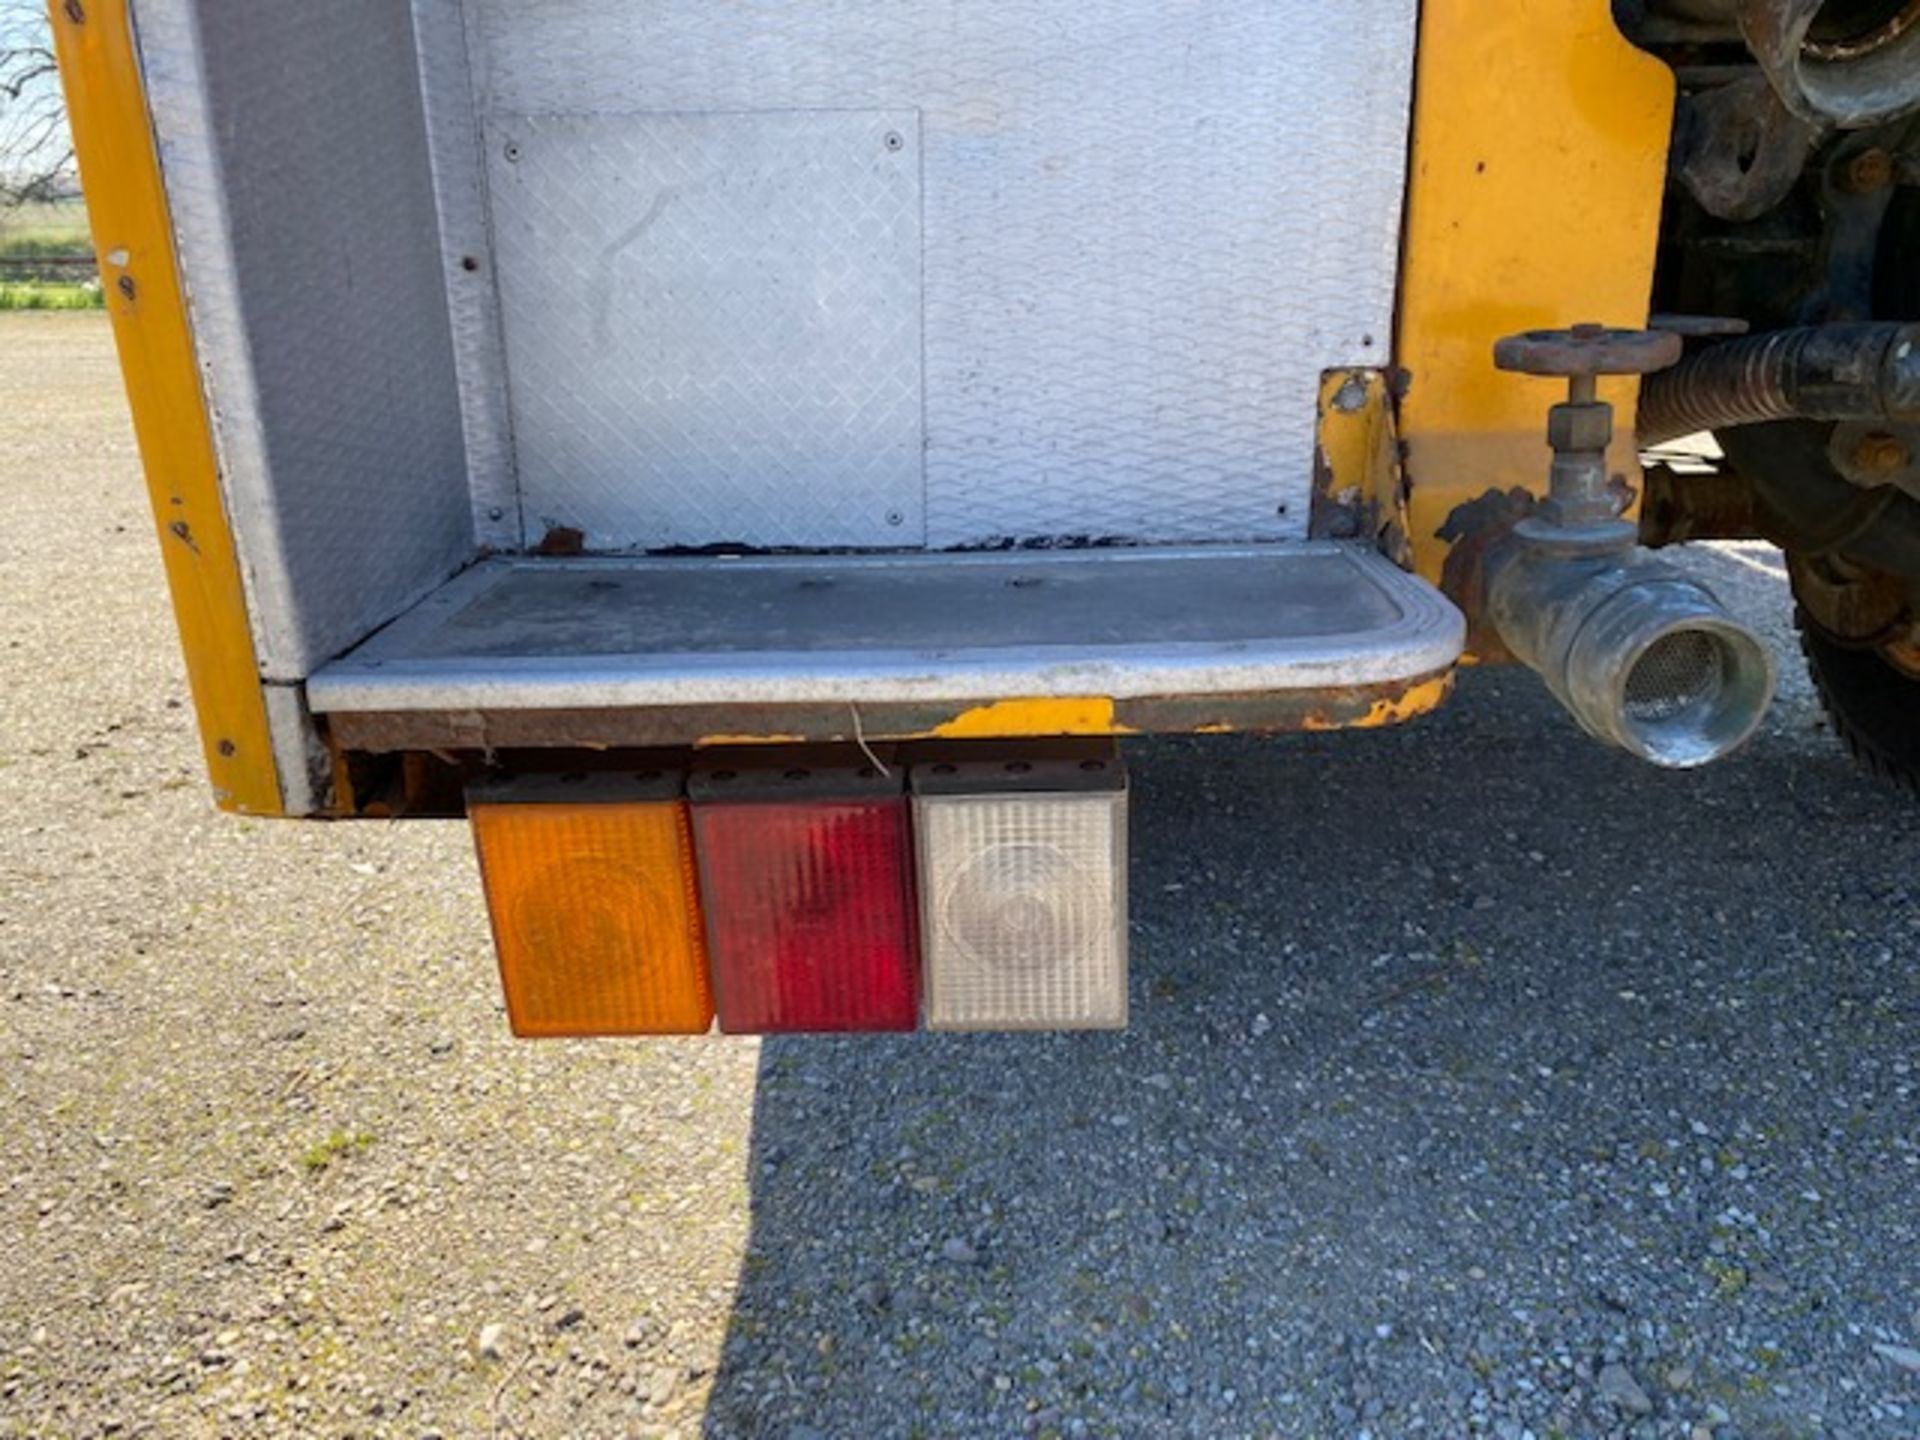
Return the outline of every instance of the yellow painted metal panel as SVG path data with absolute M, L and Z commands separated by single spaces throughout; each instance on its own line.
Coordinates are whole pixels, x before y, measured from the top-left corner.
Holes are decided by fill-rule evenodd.
M 1591 321 L 1639 329 L 1648 315 L 1675 93 L 1674 76 L 1664 64 L 1631 46 L 1615 26 L 1609 0 L 1425 0 L 1422 16 L 1399 336 L 1400 361 L 1411 377 L 1400 415 L 1411 489 L 1410 522 L 1416 567 L 1429 579 L 1441 582 L 1450 542 L 1437 538 L 1456 508 L 1495 489 L 1544 493 L 1547 475 L 1546 410 L 1562 393 L 1553 381 L 1496 372 L 1491 358 L 1495 340 L 1511 332 Z M 1613 469 L 1638 496 L 1640 474 L 1632 442 L 1637 383 L 1621 379 L 1603 384 L 1601 393 L 1617 407 Z
M 1318 473 L 1315 478 L 1316 532 L 1375 542 L 1389 558 L 1406 568 L 1410 565 L 1405 536 L 1405 497 L 1394 406 L 1386 375 L 1377 369 L 1333 370 L 1323 375 L 1318 411 Z M 1323 503 L 1354 528 L 1322 532 L 1316 523 Z
M 216 458 L 172 242 L 172 234 L 126 0 L 53 0 L 50 6 L 74 144 L 198 719 L 209 774 L 220 807 L 253 814 L 281 814 L 282 799 L 248 619 L 241 573 L 219 486 Z
M 932 737 L 953 739 L 1064 736 L 1096 736 L 1120 733 L 1125 729 L 1116 723 L 1114 701 L 1103 697 L 1064 697 L 1004 700 L 969 710 L 933 730 Z
M 1382 450 L 1382 432 L 1392 428 L 1384 374 L 1376 369 L 1328 371 L 1322 378 L 1318 412 L 1318 439 L 1320 458 L 1327 470 L 1330 486 L 1336 494 L 1350 491 L 1362 495 L 1387 488 L 1377 473 Z

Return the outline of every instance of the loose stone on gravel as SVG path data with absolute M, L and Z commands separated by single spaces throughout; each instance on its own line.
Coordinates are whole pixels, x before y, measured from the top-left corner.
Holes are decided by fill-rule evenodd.
M 656 1407 L 665 1407 L 679 1390 L 683 1375 L 683 1368 L 676 1366 L 660 1366 L 654 1370 L 647 1386 L 647 1400 Z
M 1920 1349 L 1888 1344 L 1877 1344 L 1873 1346 L 1874 1353 L 1893 1366 L 1909 1373 L 1920 1374 Z
M 1603 1365 L 1597 1380 L 1597 1394 L 1622 1412 L 1638 1416 L 1650 1415 L 1654 1409 L 1654 1403 L 1625 1366 L 1616 1362 Z

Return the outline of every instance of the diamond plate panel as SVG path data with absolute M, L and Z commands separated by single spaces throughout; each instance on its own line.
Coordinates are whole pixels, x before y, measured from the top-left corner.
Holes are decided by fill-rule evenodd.
M 141 0 L 136 12 L 141 58 L 235 538 L 241 556 L 263 678 L 295 683 L 422 596 L 474 556 L 466 460 L 411 19 L 405 6 L 355 8 L 232 0 Z
M 495 115 L 488 127 L 489 179 L 522 508 L 531 541 L 549 526 L 579 527 L 594 550 L 730 543 L 811 547 L 920 545 L 924 538 L 921 450 L 920 209 L 918 123 L 913 112 L 763 112 L 746 114 Z
M 1389 354 L 1417 0 L 1355 0 L 1332 13 L 1322 0 L 1110 0 L 1069 7 L 1043 0 L 764 0 L 749 6 L 698 0 L 468 0 L 477 101 L 485 114 L 916 108 L 923 118 L 926 541 L 935 547 L 1033 537 L 1119 536 L 1156 541 L 1299 538 L 1307 523 L 1318 375 L 1327 367 L 1380 364 Z M 599 383 L 576 356 L 545 379 L 554 389 Z M 811 531 L 779 535 L 779 543 L 812 544 Z

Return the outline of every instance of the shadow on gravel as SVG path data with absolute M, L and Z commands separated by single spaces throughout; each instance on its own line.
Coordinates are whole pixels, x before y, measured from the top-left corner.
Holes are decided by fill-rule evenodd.
M 1280 740 L 1161 741 L 1134 745 L 1133 1026 L 1125 1035 L 770 1040 L 763 1048 L 750 1168 L 753 1235 L 705 1425 L 710 1436 L 1122 1434 L 1682 1434 L 1703 1421 L 1728 1436 L 1911 1434 L 1920 1387 L 1872 1353 L 1876 1341 L 1920 1343 L 1919 920 L 1913 894 L 1920 814 L 1857 777 L 1798 690 L 1740 758 L 1691 777 L 1652 771 L 1583 739 L 1526 674 L 1478 672 L 1444 713 L 1401 732 Z M 1711 576 L 1780 616 L 1775 582 L 1714 557 Z

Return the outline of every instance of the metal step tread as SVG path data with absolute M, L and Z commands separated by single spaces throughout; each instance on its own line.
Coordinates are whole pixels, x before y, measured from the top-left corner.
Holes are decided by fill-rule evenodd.
M 1318 542 L 1255 546 L 879 555 L 486 559 L 309 679 L 308 702 L 319 713 L 912 701 L 1088 695 L 1118 698 L 1272 693 L 1391 683 L 1444 671 L 1459 658 L 1465 633 L 1461 613 L 1433 587 L 1362 546 Z

